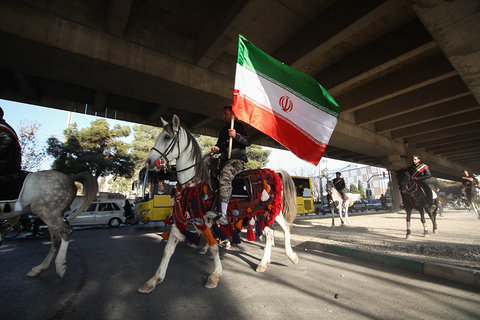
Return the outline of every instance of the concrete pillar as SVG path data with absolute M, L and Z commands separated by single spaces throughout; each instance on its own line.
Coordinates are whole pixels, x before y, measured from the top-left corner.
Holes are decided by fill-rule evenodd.
M 392 198 L 392 207 L 393 211 L 398 211 L 402 202 L 400 191 L 398 184 L 396 170 L 405 168 L 407 164 L 405 158 L 398 154 L 389 154 L 388 156 L 382 159 L 385 167 L 389 170 L 391 178 Z
M 395 170 L 391 170 L 393 171 L 390 171 L 392 181 L 391 185 L 392 189 L 392 208 L 394 212 L 399 210 L 400 209 L 400 205 L 402 201 L 400 190 L 398 184 L 397 178 L 397 174 Z

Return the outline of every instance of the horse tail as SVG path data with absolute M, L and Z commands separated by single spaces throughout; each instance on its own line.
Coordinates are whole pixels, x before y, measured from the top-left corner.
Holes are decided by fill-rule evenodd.
M 70 220 L 75 218 L 89 206 L 92 201 L 96 198 L 98 190 L 98 184 L 96 179 L 90 173 L 85 171 L 72 176 L 73 180 L 82 183 L 85 196 L 83 201 L 80 206 L 75 212 L 70 215 Z
M 297 214 L 296 191 L 294 183 L 290 175 L 286 171 L 281 169 L 278 169 L 274 171 L 281 176 L 282 180 L 283 188 L 283 213 L 285 218 L 288 223 L 292 223 L 294 220 Z

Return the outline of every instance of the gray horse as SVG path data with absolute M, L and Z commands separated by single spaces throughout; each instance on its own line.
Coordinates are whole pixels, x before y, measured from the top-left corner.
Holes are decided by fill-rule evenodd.
M 21 210 L 14 209 L 12 212 L 4 212 L 4 207 L 5 203 L 9 202 L 12 208 L 14 207 L 11 201 L 2 201 L 0 208 L 0 220 L 9 219 L 17 217 L 27 213 L 33 213 L 43 220 L 48 227 L 51 237 L 52 244 L 49 252 L 41 264 L 31 269 L 27 276 L 36 276 L 42 271 L 48 268 L 52 261 L 56 251 L 59 250 L 55 260 L 56 270 L 59 276 L 63 278 L 66 268 L 66 254 L 69 242 L 71 237 L 72 229 L 63 219 L 63 213 L 73 201 L 77 192 L 77 188 L 74 183 L 76 181 L 82 183 L 84 191 L 85 197 L 81 205 L 72 215 L 72 219 L 82 212 L 95 199 L 98 189 L 98 185 L 96 180 L 90 173 L 85 172 L 70 176 L 60 172 L 48 170 L 28 174 L 23 184 L 18 201 L 22 208 Z

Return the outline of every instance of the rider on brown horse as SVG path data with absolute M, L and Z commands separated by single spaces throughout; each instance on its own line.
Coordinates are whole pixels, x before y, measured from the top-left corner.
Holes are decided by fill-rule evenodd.
M 431 174 L 429 168 L 426 164 L 421 162 L 420 156 L 416 155 L 412 156 L 413 163 L 409 168 L 408 166 L 408 171 L 412 177 L 422 189 L 426 195 L 426 199 L 430 207 L 433 205 L 433 197 L 432 190 L 426 182 L 427 179 L 431 178 Z

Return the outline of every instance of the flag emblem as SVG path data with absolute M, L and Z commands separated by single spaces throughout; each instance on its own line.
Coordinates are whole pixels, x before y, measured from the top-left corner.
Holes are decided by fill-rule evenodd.
M 282 96 L 279 101 L 281 108 L 284 112 L 288 112 L 292 111 L 293 107 L 293 103 L 289 96 Z

